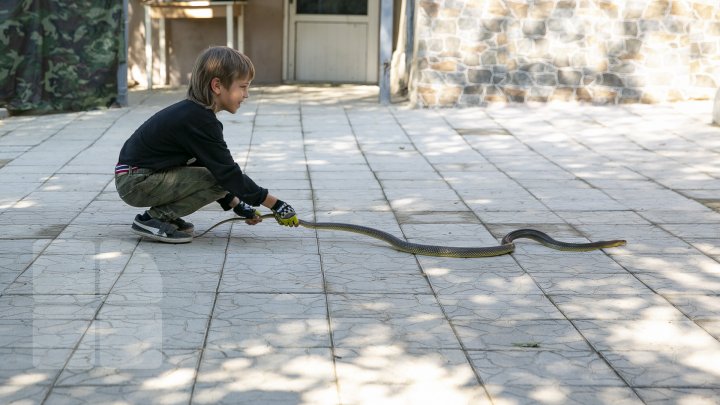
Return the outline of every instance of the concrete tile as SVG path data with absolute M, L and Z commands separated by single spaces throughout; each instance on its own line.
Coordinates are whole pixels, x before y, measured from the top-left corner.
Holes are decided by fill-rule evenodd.
M 292 203 L 304 219 L 365 224 L 415 242 L 442 245 L 492 246 L 507 232 L 520 227 L 540 228 L 567 242 L 627 238 L 625 247 L 584 253 L 554 251 L 531 241 L 519 241 L 513 255 L 478 259 L 427 257 L 402 253 L 373 238 L 348 232 L 278 228 L 272 220 L 254 228 L 233 222 L 182 246 L 145 241 L 129 231 L 132 218 L 142 210 L 126 206 L 117 196 L 109 164 L 128 135 L 149 116 L 182 96 L 178 91 L 132 92 L 130 108 L 5 119 L 0 134 L 0 159 L 13 159 L 0 169 L 0 277 L 0 348 L 6 367 L 0 367 L 0 402 L 93 403 L 113 401 L 183 403 L 440 403 L 639 403 L 633 389 L 648 403 L 710 402 L 717 397 L 717 294 L 720 214 L 700 202 L 720 191 L 720 170 L 712 164 L 719 148 L 718 130 L 706 125 L 707 103 L 609 107 L 566 104 L 489 106 L 479 109 L 424 110 L 377 106 L 375 86 L 262 86 L 238 114 L 220 114 L 233 156 L 251 177 Z M 200 231 L 229 216 L 213 205 L 187 217 Z M 587 347 L 586 338 L 601 356 Z
M 588 351 L 531 351 L 475 351 L 467 353 L 474 368 L 484 383 L 491 386 L 495 385 L 510 386 L 514 385 L 551 386 L 555 385 L 566 386 L 624 386 L 623 382 L 606 364 L 596 353 Z M 562 368 L 556 365 L 563 364 Z
M 475 294 L 466 296 L 454 295 L 437 297 L 450 320 L 469 320 L 473 319 L 487 321 L 506 320 L 565 319 L 564 315 L 543 295 L 536 294 L 532 295 L 522 294 Z
M 275 348 L 331 348 L 329 326 L 327 319 L 318 317 L 306 319 L 213 319 L 207 335 L 207 347 L 211 349 L 226 350 L 254 349 L 270 347 Z
M 331 318 L 331 326 L 333 333 L 333 342 L 336 347 L 357 349 L 372 346 L 383 346 L 398 345 L 402 347 L 416 348 L 450 349 L 460 349 L 461 347 L 449 324 L 446 319 L 433 317 L 412 316 L 405 318 L 376 319 L 367 317 L 363 318 Z
M 318 241 L 312 238 L 298 238 L 286 237 L 282 239 L 280 252 L 278 252 L 278 237 L 265 237 L 261 238 L 243 237 L 231 238 L 227 244 L 227 251 L 236 254 L 240 254 L 258 256 L 272 255 L 276 253 L 285 254 L 294 254 L 298 255 L 317 254 L 318 250 Z M 295 231 L 294 229 L 287 229 L 284 233 Z
M 425 256 L 416 256 L 417 260 L 427 275 L 440 277 L 457 272 L 463 273 L 468 272 L 475 272 L 479 275 L 485 272 L 492 273 L 507 273 L 510 275 L 516 275 L 523 271 L 513 255 L 504 255 L 486 258 L 456 258 Z
M 24 263 L 25 259 L 30 255 L 35 256 L 39 255 L 52 240 L 53 239 L 0 239 L 0 255 L 4 257 L 9 256 L 13 256 L 17 257 L 20 263 Z
M 141 347 L 119 347 L 103 348 L 89 346 L 74 352 L 67 365 L 58 378 L 55 386 L 99 386 L 114 385 L 139 386 L 150 381 L 154 382 L 161 378 L 166 381 L 174 381 L 179 386 L 191 384 L 200 355 L 199 350 L 175 350 L 171 349 L 162 351 L 152 347 L 146 349 Z
M 246 293 L 241 294 L 231 293 L 219 293 L 217 297 L 213 317 L 219 319 L 263 319 L 267 317 L 274 319 L 325 319 L 327 315 L 325 297 L 320 294 L 288 294 Z
M 635 273 L 652 273 L 658 270 L 671 270 L 678 273 L 720 274 L 720 264 L 714 260 L 696 252 L 684 255 L 674 254 L 655 254 L 633 255 L 623 255 L 614 257 L 614 259 L 629 271 Z
M 139 385 L 101 385 L 63 386 L 53 388 L 45 403 L 54 405 L 67 404 L 88 404 L 120 402 L 131 403 L 149 403 L 184 404 L 190 401 L 192 385 L 192 380 L 188 374 L 177 377 L 178 373 L 173 373 L 172 377 L 161 376 L 148 378 L 145 384 Z
M 119 239 L 104 240 L 99 238 L 95 239 L 63 239 L 55 238 L 47 247 L 43 252 L 43 256 L 52 255 L 90 255 L 98 259 L 129 255 L 137 248 L 137 240 Z
M 578 225 L 578 229 L 589 236 L 594 240 L 601 240 L 624 239 L 628 241 L 627 245 L 607 251 L 615 255 L 656 254 L 692 254 L 694 249 L 688 244 L 682 240 L 659 228 L 648 225 Z
M 715 337 L 716 339 L 720 339 L 720 321 L 714 321 L 716 320 L 708 321 L 703 320 L 697 322 L 699 326 L 700 326 L 711 335 Z
M 505 405 L 514 405 L 544 403 L 557 403 L 583 405 L 619 404 L 628 405 L 638 405 L 644 402 L 628 387 L 606 387 L 584 386 L 573 386 L 565 384 L 543 384 L 523 385 L 485 384 L 494 404 Z
M 8 232 L 6 237 L 14 239 L 33 239 L 46 238 L 51 239 L 57 237 L 62 232 L 66 225 L 61 223 L 56 224 L 50 224 L 36 225 L 32 224 L 12 225 L 2 225 L 3 229 Z
M 688 388 L 637 388 L 636 391 L 646 404 L 661 404 L 684 403 L 689 403 L 701 405 L 713 405 L 717 404 L 720 397 L 720 389 Z
M 4 348 L 0 349 L 3 360 L 3 365 L 0 369 L 0 399 L 12 398 L 17 395 L 18 399 L 24 395 L 34 396 L 39 392 L 28 389 L 33 386 L 49 386 L 64 367 L 65 363 L 72 353 L 72 348 L 43 348 L 39 347 L 25 348 Z
M 148 293 L 137 291 L 122 293 L 111 291 L 95 319 L 105 320 L 129 320 L 133 319 L 146 320 L 153 320 L 172 319 L 176 320 L 187 319 L 206 319 L 210 316 L 215 297 L 215 293 L 202 293 L 172 292 Z
M 320 269 L 320 257 L 316 255 L 274 255 L 270 257 L 254 257 L 249 255 L 229 253 L 226 257 L 223 274 L 219 289 L 220 292 L 247 292 L 270 293 L 323 293 L 323 275 Z
M 409 242 L 432 245 L 449 246 L 473 247 L 494 246 L 499 244 L 492 235 L 483 226 L 474 224 L 403 224 L 401 227 Z
M 36 256 L 31 253 L 21 253 L 19 254 L 0 254 L 0 274 L 7 277 L 13 277 L 18 275 L 27 268 Z M 38 246 L 46 247 L 48 241 L 45 241 Z
M 174 319 L 166 317 L 159 319 L 129 319 L 97 320 L 93 321 L 78 347 L 78 351 L 106 348 L 118 349 L 127 352 L 133 352 L 136 348 L 153 349 L 160 351 L 171 349 L 202 349 L 209 319 Z
M 400 272 L 396 270 L 392 272 L 380 272 L 373 270 L 350 271 L 340 268 L 333 269 L 325 269 L 324 274 L 326 289 L 328 293 L 346 293 L 351 294 L 374 293 L 378 291 L 382 291 L 388 294 L 398 293 L 399 294 L 431 294 L 432 291 L 425 278 L 418 272 L 408 274 Z
M 38 320 L 56 319 L 61 320 L 92 320 L 106 296 L 100 295 L 48 295 L 35 294 L 31 295 L 0 295 L 0 317 L 4 320 L 25 320 L 29 319 Z
M 461 320 L 453 320 L 454 327 L 466 350 L 524 350 L 581 351 L 591 350 L 589 346 L 571 323 L 565 320 L 509 320 L 485 321 L 465 319 Z
M 462 296 L 482 295 L 491 294 L 541 294 L 543 293 L 534 280 L 528 274 L 521 272 L 501 272 L 483 271 L 479 273 L 476 271 L 460 271 L 426 270 L 432 286 L 436 294 L 443 296 L 451 296 L 455 295 Z
M 201 362 L 193 397 L 193 403 L 231 404 L 244 403 L 291 403 L 340 404 L 335 381 L 332 356 L 329 349 L 315 348 L 303 349 L 231 350 L 223 351 L 212 349 L 206 350 Z
M 720 320 L 720 296 L 710 295 L 667 295 L 666 298 L 689 318 L 697 321 L 710 320 Z
M 477 382 L 471 368 L 462 352 L 458 350 L 416 350 L 404 348 L 398 345 L 374 346 L 358 349 L 337 349 L 336 354 L 337 373 L 340 394 L 343 404 L 388 404 L 405 401 L 413 403 L 436 403 L 445 402 L 461 404 L 490 404 L 487 394 Z
M 73 348 L 81 338 L 89 326 L 90 321 L 81 320 L 45 319 L 24 319 L 20 320 L 0 320 L 0 348 L 64 349 Z
M 12 294 L 63 294 L 106 294 L 114 284 L 129 259 L 128 255 L 119 254 L 108 256 L 84 255 L 41 255 L 6 289 L 5 293 Z
M 615 273 L 607 274 L 600 273 L 572 274 L 561 272 L 555 273 L 533 273 L 532 278 L 545 293 L 552 295 L 569 295 L 573 294 L 586 295 L 619 295 L 624 294 L 645 295 L 654 293 L 649 288 L 634 276 L 630 274 Z
M 684 315 L 660 296 L 651 294 L 643 295 L 630 294 L 626 295 L 580 295 L 574 294 L 572 295 L 555 295 L 551 297 L 554 304 L 570 319 L 615 320 L 638 320 L 645 319 L 674 320 L 683 319 Z
M 397 294 L 376 293 L 372 294 L 331 294 L 327 296 L 329 311 L 332 318 L 367 318 L 380 319 L 403 318 L 439 319 L 443 318 L 442 310 L 438 304 L 436 298 L 431 295 L 415 294 Z
M 573 322 L 579 330 L 598 351 L 697 351 L 701 350 L 711 354 L 720 354 L 720 343 L 711 336 L 704 330 L 689 320 L 668 320 L 643 319 L 630 321 L 624 320 L 605 320 L 591 321 L 579 320 Z
M 611 365 L 631 386 L 667 388 L 720 388 L 720 384 L 717 379 L 718 371 L 718 354 L 717 350 L 706 351 L 702 350 L 654 351 L 613 351 L 603 352 L 603 355 Z
M 36 403 L 42 403 L 51 387 L 47 385 L 38 385 L 25 383 L 25 384 L 13 386 L 3 385 L 0 395 L 0 399 L 5 403 L 27 403 L 31 404 Z
M 720 288 L 720 274 L 709 274 L 697 272 L 693 273 L 679 273 L 676 271 L 668 269 L 656 270 L 651 273 L 635 273 L 636 277 L 650 288 L 662 295 L 671 294 L 712 294 L 717 292 Z

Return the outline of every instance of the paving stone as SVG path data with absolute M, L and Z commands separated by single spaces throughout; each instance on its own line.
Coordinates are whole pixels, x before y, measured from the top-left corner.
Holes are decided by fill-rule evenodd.
M 646 404 L 660 404 L 681 403 L 686 402 L 701 405 L 710 405 L 717 404 L 720 397 L 720 389 L 686 388 L 637 388 L 636 391 Z
M 511 295 L 505 294 L 474 294 L 470 295 L 461 295 L 439 296 L 439 300 L 450 320 L 460 320 L 477 319 L 486 321 L 507 320 L 558 319 L 565 319 L 564 315 L 556 308 L 548 298 L 540 294 L 515 294 Z
M 142 346 L 126 347 L 112 347 L 106 348 L 86 345 L 74 352 L 72 356 L 56 382 L 56 386 L 94 386 L 119 385 L 138 386 L 152 381 L 154 383 L 166 381 L 176 385 L 181 391 L 183 385 L 191 384 L 200 355 L 199 350 L 170 349 L 161 351 L 156 347 L 143 348 Z
M 485 383 L 489 385 L 529 385 L 538 386 L 542 385 L 593 386 L 624 386 L 623 382 L 612 370 L 596 353 L 588 351 L 531 351 L 474 351 L 468 353 L 473 366 Z M 556 367 L 560 362 L 564 367 Z
M 631 385 L 641 387 L 676 388 L 720 388 L 718 381 L 714 372 L 719 356 L 718 350 L 706 350 L 633 351 L 611 351 L 603 352 L 603 355 L 614 369 Z
M 488 384 L 486 385 L 494 404 L 532 404 L 542 402 L 584 405 L 597 404 L 611 404 L 638 405 L 643 403 L 633 390 L 627 387 L 605 387 L 583 386 L 573 386 L 565 384 L 555 384 L 551 385 L 543 384 L 532 385 Z
M 500 320 L 496 321 L 464 320 L 453 320 L 453 324 L 466 350 L 541 350 L 566 351 L 582 351 L 589 350 L 589 346 L 571 323 L 565 320 Z
M 186 374 L 178 376 L 179 372 L 166 377 L 149 378 L 144 385 L 95 385 L 73 386 L 62 386 L 53 388 L 45 403 L 57 405 L 62 404 L 94 404 L 99 402 L 108 403 L 121 401 L 127 403 L 185 403 L 190 400 L 192 385 L 190 375 Z
M 319 317 L 312 319 L 214 319 L 208 331 L 206 347 L 214 349 L 223 350 L 255 349 L 267 347 L 280 348 L 306 348 L 331 347 L 328 321 Z
M 293 403 L 338 404 L 339 400 L 334 376 L 332 355 L 328 348 L 308 348 L 310 349 L 224 350 L 206 350 L 201 363 L 193 396 L 193 402 L 198 403 L 226 404 L 249 403 Z
M 569 319 L 618 320 L 639 320 L 643 319 L 666 320 L 674 320 L 684 318 L 683 314 L 661 297 L 656 295 L 650 294 L 648 289 L 648 294 L 644 295 L 627 294 L 623 295 L 581 295 L 577 294 L 567 295 L 552 295 L 552 301 Z
M 472 370 L 461 350 L 440 350 L 429 352 L 404 348 L 396 345 L 378 347 L 373 346 L 357 349 L 349 349 L 341 348 L 336 351 L 336 363 L 340 395 L 343 403 L 354 404 L 383 403 L 392 403 L 399 400 L 417 403 L 429 402 L 434 403 L 447 401 L 451 403 L 485 404 L 490 403 L 487 395 L 474 377 Z
M 139 291 L 124 293 L 113 291 L 108 295 L 96 318 L 102 320 L 111 319 L 126 320 L 135 319 L 146 320 L 169 319 L 173 320 L 194 319 L 207 319 L 210 315 L 215 298 L 215 293 L 173 292 L 147 293 Z
M 131 92 L 130 108 L 3 119 L 0 139 L 0 331 L 0 402 L 89 403 L 120 401 L 136 403 L 494 403 L 716 403 L 720 330 L 716 300 L 720 276 L 720 215 L 711 208 L 720 190 L 720 169 L 716 166 L 720 129 L 707 123 L 708 102 L 603 107 L 563 103 L 438 110 L 377 106 L 374 86 L 262 86 L 237 115 L 219 113 L 233 157 L 255 181 L 293 204 L 303 219 L 361 224 L 378 228 L 410 241 L 438 245 L 493 246 L 510 230 L 526 227 L 543 230 L 559 240 L 577 242 L 627 238 L 627 246 L 584 253 L 556 251 L 529 240 L 519 240 L 512 255 L 474 259 L 418 256 L 400 252 L 371 237 L 346 232 L 277 227 L 271 219 L 253 228 L 237 222 L 221 226 L 189 244 L 171 245 L 145 240 L 130 232 L 130 222 L 143 208 L 131 208 L 117 197 L 111 169 L 120 147 L 129 134 L 157 110 L 183 97 L 182 91 Z M 213 204 L 187 217 L 201 231 L 230 216 Z
M 429 317 L 414 316 L 405 318 L 375 319 L 371 318 L 331 318 L 331 327 L 333 331 L 333 342 L 336 347 L 343 348 L 362 348 L 372 346 L 382 346 L 399 345 L 403 347 L 433 349 L 460 349 L 461 347 L 447 320 L 440 317 Z

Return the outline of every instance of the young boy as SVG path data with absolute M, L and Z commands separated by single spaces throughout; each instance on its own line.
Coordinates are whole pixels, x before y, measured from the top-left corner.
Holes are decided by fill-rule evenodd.
M 260 213 L 251 206 L 262 205 L 272 210 L 278 223 L 287 226 L 298 226 L 299 221 L 292 207 L 269 193 L 244 174 L 234 160 L 223 138 L 223 126 L 216 116 L 217 112 L 224 111 L 234 114 L 248 95 L 248 88 L 255 75 L 254 66 L 248 57 L 231 48 L 218 46 L 206 49 L 196 60 L 186 98 L 158 112 L 140 126 L 122 147 L 115 170 L 115 182 L 120 198 L 130 206 L 151 208 L 136 216 L 132 225 L 132 231 L 144 237 L 168 243 L 191 243 L 194 226 L 181 218 L 216 200 L 226 210 L 233 209 L 235 213 L 246 219 L 246 223 L 254 225 L 261 221 Z

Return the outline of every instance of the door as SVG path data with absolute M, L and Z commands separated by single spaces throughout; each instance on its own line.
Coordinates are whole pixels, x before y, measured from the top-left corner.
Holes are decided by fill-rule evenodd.
M 288 36 L 287 79 L 291 81 L 308 82 L 361 83 L 377 83 L 378 65 L 379 0 L 289 0 Z

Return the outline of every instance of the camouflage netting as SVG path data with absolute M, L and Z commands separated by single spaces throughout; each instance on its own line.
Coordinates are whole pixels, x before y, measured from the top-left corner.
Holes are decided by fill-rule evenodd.
M 124 45 L 123 2 L 116 0 L 0 0 L 0 107 L 4 107 L 14 113 L 31 112 L 75 111 L 108 106 L 114 103 L 117 96 L 117 68 L 125 54 L 121 50 Z

